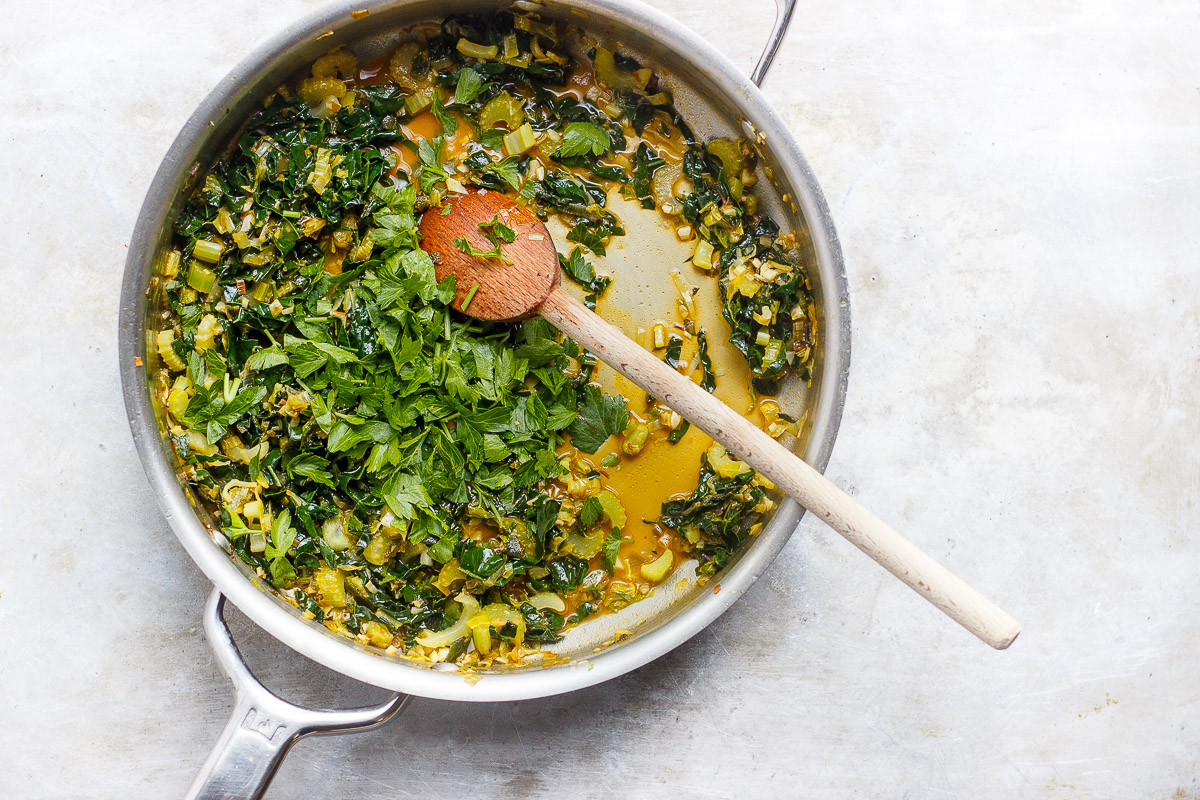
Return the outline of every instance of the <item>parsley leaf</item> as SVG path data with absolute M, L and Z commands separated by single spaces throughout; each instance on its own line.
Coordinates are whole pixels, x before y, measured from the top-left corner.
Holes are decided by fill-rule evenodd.
M 622 541 L 621 530 L 614 527 L 607 535 L 604 540 L 602 547 L 603 554 L 602 559 L 606 570 L 611 574 L 614 572 L 619 553 L 620 546 Z
M 302 453 L 285 462 L 285 469 L 291 477 L 304 477 L 334 489 L 338 487 L 333 483 L 331 473 L 327 470 L 330 461 L 313 453 Z
M 580 520 L 585 528 L 590 528 L 596 525 L 603 514 L 603 507 L 598 499 L 594 497 L 588 497 L 584 502 L 580 514 Z
M 456 134 L 458 127 L 458 121 L 452 111 L 447 110 L 441 99 L 439 91 L 435 90 L 433 96 L 431 112 L 441 125 L 443 135 L 447 137 L 452 137 Z
M 482 76 L 474 70 L 468 67 L 464 67 L 459 72 L 453 100 L 454 104 L 463 105 L 468 104 L 478 96 L 482 90 L 484 85 Z
M 199 387 L 187 406 L 182 420 L 187 427 L 196 430 L 204 430 L 206 438 L 210 444 L 214 444 L 224 436 L 229 426 L 238 420 L 260 402 L 267 392 L 266 386 L 246 387 L 227 403 L 220 387 L 216 382 L 209 388 Z
M 299 378 L 303 378 L 328 365 L 357 362 L 358 358 L 353 352 L 329 343 L 311 341 L 285 334 L 284 341 L 284 349 L 287 353 L 288 361 Z
M 558 158 L 567 158 L 584 155 L 590 153 L 596 156 L 602 155 L 610 150 L 612 146 L 611 138 L 609 132 L 603 128 L 592 123 L 582 122 L 571 122 L 566 126 L 561 143 L 555 154 Z
M 381 247 L 394 247 L 415 248 L 419 246 L 414 210 L 417 197 L 416 188 L 411 184 L 407 184 L 401 189 L 396 189 L 379 182 L 371 188 L 371 196 L 384 204 L 385 208 L 374 213 L 374 223 L 376 227 L 371 230 L 371 238 Z
M 494 242 L 498 240 L 505 243 L 511 243 L 515 240 L 516 232 L 499 221 L 498 215 L 494 215 L 493 219 L 489 222 L 479 224 L 480 229 L 484 230 L 488 239 Z
M 266 545 L 264 556 L 270 561 L 269 565 L 273 583 L 278 586 L 296 578 L 296 573 L 294 568 L 287 558 L 287 553 L 296 539 L 296 531 L 290 524 L 291 515 L 289 511 L 283 509 L 272 524 L 270 541 Z
M 627 427 L 629 419 L 626 399 L 622 396 L 609 396 L 596 387 L 589 385 L 584 388 L 582 399 L 579 404 L 577 417 L 567 430 L 572 436 L 572 444 L 583 452 L 594 453 L 604 444 L 611 435 L 621 432 Z
M 601 256 L 606 256 L 606 248 L 603 237 L 594 232 L 586 221 L 579 221 L 567 234 L 567 240 L 581 243 L 595 254 Z
M 520 166 L 522 159 L 516 155 L 505 158 L 498 162 L 490 164 L 483 169 L 485 173 L 493 174 L 502 180 L 512 189 L 519 189 L 521 182 L 521 175 Z
M 258 371 L 288 363 L 287 355 L 277 346 L 271 346 L 257 351 L 247 358 L 245 365 L 247 369 Z
M 432 144 L 426 139 L 422 138 L 418 143 L 418 156 L 421 163 L 421 169 L 419 177 L 420 191 L 425 194 L 429 194 L 432 189 L 438 182 L 446 180 L 447 174 L 442 164 L 440 155 L 443 139 L 436 136 Z
M 503 243 L 512 243 L 515 239 L 515 231 L 500 222 L 498 216 L 494 216 L 490 222 L 482 222 L 477 224 L 493 247 L 490 251 L 482 251 L 472 246 L 464 236 L 453 240 L 453 244 L 464 253 L 479 258 L 497 258 L 508 264 L 513 264 L 512 260 L 503 254 L 501 248 Z
M 411 473 L 398 473 L 392 480 L 388 487 L 383 491 L 382 496 L 389 509 L 398 517 L 405 520 L 411 520 L 415 516 L 414 507 L 429 507 L 432 502 L 425 490 L 419 476 Z

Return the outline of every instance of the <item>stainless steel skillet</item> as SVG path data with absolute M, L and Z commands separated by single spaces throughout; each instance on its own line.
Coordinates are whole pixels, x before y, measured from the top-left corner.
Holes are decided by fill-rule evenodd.
M 615 615 L 584 623 L 555 648 L 566 663 L 488 674 L 471 681 L 454 672 L 387 656 L 329 632 L 265 590 L 252 573 L 213 537 L 207 516 L 179 483 L 148 381 L 155 358 L 146 341 L 155 327 L 155 276 L 170 242 L 170 224 L 189 192 L 263 98 L 303 66 L 338 44 L 349 44 L 364 58 L 387 51 L 397 30 L 454 13 L 477 12 L 506 6 L 484 0 L 382 0 L 336 4 L 292 25 L 237 66 L 203 102 L 182 129 L 154 179 L 138 219 L 127 260 L 120 315 L 120 363 L 126 406 L 136 445 L 164 513 L 187 552 L 216 586 L 205 611 L 205 630 L 236 687 L 238 701 L 230 721 L 192 789 L 192 797 L 260 797 L 287 750 L 301 735 L 357 730 L 385 721 L 401 707 L 407 695 L 475 702 L 528 699 L 570 691 L 616 677 L 678 646 L 717 618 L 760 576 L 787 541 L 804 511 L 793 502 L 782 503 L 759 536 L 708 585 L 675 587 Z M 788 408 L 806 415 L 807 425 L 795 449 L 819 469 L 827 463 L 841 417 L 849 362 L 849 308 L 842 257 L 826 204 L 811 170 L 782 121 L 757 88 L 769 68 L 795 2 L 782 0 L 768 46 L 750 79 L 699 37 L 659 11 L 629 0 L 581 0 L 535 3 L 520 0 L 518 5 L 573 24 L 656 67 L 686 119 L 700 137 L 736 134 L 755 142 L 762 156 L 761 206 L 787 229 L 795 229 L 806 250 L 817 304 L 820 345 L 811 386 L 787 386 Z M 400 694 L 380 707 L 347 711 L 315 711 L 288 704 L 258 684 L 242 662 L 220 614 L 226 597 L 277 639 L 324 666 Z M 614 644 L 616 628 L 633 629 L 634 634 Z

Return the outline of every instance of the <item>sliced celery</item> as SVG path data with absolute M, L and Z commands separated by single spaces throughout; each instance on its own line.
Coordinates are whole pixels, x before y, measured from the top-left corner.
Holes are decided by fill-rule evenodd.
M 322 566 L 315 571 L 315 579 L 318 590 L 327 605 L 335 607 L 344 607 L 347 603 L 344 578 L 339 569 Z
M 212 289 L 216 281 L 216 276 L 215 272 L 204 267 L 198 261 L 192 261 L 190 265 L 187 278 L 187 282 L 189 286 L 199 293 L 206 294 Z
M 181 251 L 174 249 L 167 254 L 163 269 L 163 277 L 169 279 L 176 277 L 179 271 L 181 260 Z
M 720 138 L 712 141 L 706 146 L 707 151 L 718 158 L 721 162 L 726 179 L 730 180 L 739 177 L 745 161 L 738 143 L 731 139 Z
M 507 92 L 503 92 L 486 103 L 480 114 L 480 127 L 486 130 L 495 127 L 498 123 L 502 123 L 511 131 L 515 130 L 526 120 L 522 103 Z
M 642 576 L 648 580 L 656 583 L 660 582 L 666 578 L 673 564 L 674 560 L 673 551 L 667 550 L 663 554 L 653 561 L 641 566 L 640 571 Z
M 513 156 L 522 154 L 534 146 L 536 142 L 531 125 L 527 122 L 514 131 L 504 135 L 503 144 L 504 151 L 507 156 Z
M 472 42 L 464 38 L 460 38 L 457 43 L 457 50 L 464 56 L 481 60 L 486 60 L 495 59 L 499 52 L 498 47 L 494 45 L 483 45 Z
M 433 101 L 434 91 L 432 88 L 425 88 L 409 96 L 405 102 L 405 107 L 406 113 L 410 116 L 414 116 L 430 107 Z
M 197 260 L 209 263 L 217 263 L 220 259 L 224 251 L 224 246 L 221 242 L 209 240 L 198 240 L 195 245 L 193 255 Z

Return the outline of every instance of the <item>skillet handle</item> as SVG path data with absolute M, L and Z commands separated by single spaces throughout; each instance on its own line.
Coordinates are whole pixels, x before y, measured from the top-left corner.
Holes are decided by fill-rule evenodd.
M 297 706 L 282 699 L 261 684 L 248 669 L 222 615 L 226 599 L 215 587 L 207 601 L 204 613 L 205 633 L 224 670 L 234 684 L 236 701 L 233 713 L 185 796 L 189 800 L 256 800 L 262 797 L 290 748 L 299 738 L 314 734 L 347 733 L 378 726 L 391 718 L 408 701 L 408 696 L 397 694 L 379 706 L 342 710 L 318 710 Z
M 797 0 L 776 0 L 777 13 L 776 18 L 763 52 L 758 62 L 751 73 L 750 78 L 755 85 L 761 86 L 772 64 L 788 28 Z

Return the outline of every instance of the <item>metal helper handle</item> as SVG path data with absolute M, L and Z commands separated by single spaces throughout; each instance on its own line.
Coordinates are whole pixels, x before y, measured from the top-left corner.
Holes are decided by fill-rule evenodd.
M 772 64 L 786 32 L 796 5 L 796 0 L 776 0 L 777 13 L 776 18 L 763 52 L 758 62 L 751 73 L 750 78 L 754 84 L 761 87 L 763 81 Z
M 204 610 L 204 629 L 211 646 L 235 688 L 235 705 L 232 715 L 185 796 L 189 800 L 255 800 L 262 797 L 290 748 L 301 737 L 316 734 L 348 733 L 380 726 L 401 709 L 409 697 L 397 694 L 378 706 L 341 710 L 306 709 L 283 700 L 260 683 L 246 665 L 224 619 L 223 612 L 226 598 L 215 588 L 210 595 Z

